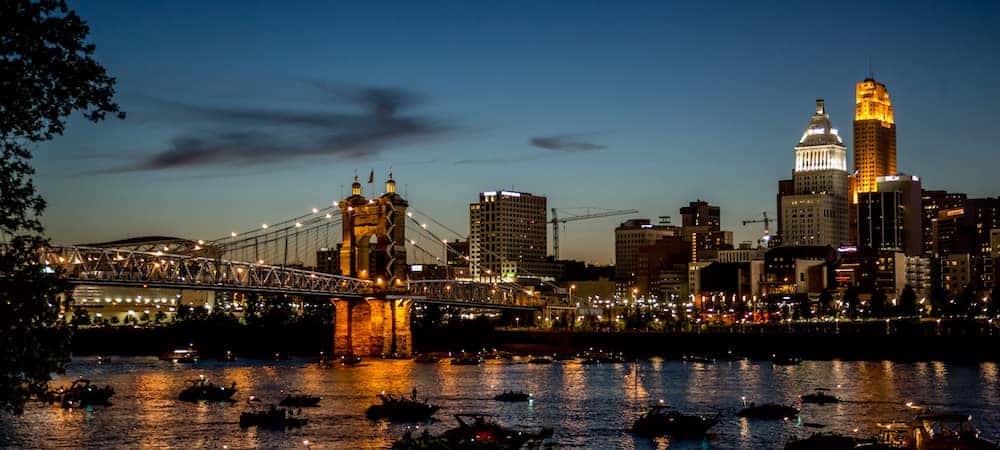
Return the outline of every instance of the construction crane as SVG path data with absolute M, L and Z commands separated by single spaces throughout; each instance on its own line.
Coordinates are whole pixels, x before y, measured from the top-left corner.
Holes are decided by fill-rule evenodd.
M 768 216 L 766 211 L 764 211 L 761 218 L 757 219 L 753 219 L 743 220 L 742 223 L 743 226 L 747 226 L 749 224 L 762 223 L 764 226 L 764 232 L 763 236 L 759 242 L 763 242 L 764 247 L 767 248 L 770 240 L 769 232 L 771 221 Z
M 632 214 L 637 214 L 639 211 L 635 209 L 617 210 L 608 210 L 596 208 L 587 208 L 588 213 L 585 214 L 559 218 L 558 213 L 556 208 L 551 208 L 552 219 L 548 222 L 552 224 L 553 236 L 553 252 L 555 260 L 559 260 L 559 225 L 568 222 L 617 216 Z M 589 212 L 591 210 L 597 210 L 597 212 Z

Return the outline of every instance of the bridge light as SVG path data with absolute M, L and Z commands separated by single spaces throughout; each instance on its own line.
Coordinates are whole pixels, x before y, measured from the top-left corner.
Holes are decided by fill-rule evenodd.
M 196 242 L 200 245 L 204 245 L 204 241 L 203 240 L 199 240 Z
M 336 207 L 337 205 L 338 207 L 338 201 L 333 201 L 332 204 L 332 206 Z
M 263 224 L 262 225 L 262 229 L 267 229 L 268 227 L 269 226 L 265 223 Z
M 427 228 L 427 224 L 426 223 L 422 223 L 421 226 L 421 227 L 425 229 Z
M 234 231 L 230 233 L 231 237 L 235 237 L 237 236 L 237 232 Z
M 333 217 L 332 216 L 330 213 L 327 213 L 325 216 L 325 218 L 329 219 Z
M 296 228 L 298 228 L 302 227 L 302 223 L 300 222 L 296 222 L 295 225 Z
M 413 216 L 412 212 L 407 212 L 407 216 L 411 218 L 413 217 Z
M 312 208 L 311 212 L 312 211 L 313 214 L 314 212 L 314 214 L 319 212 L 318 208 Z

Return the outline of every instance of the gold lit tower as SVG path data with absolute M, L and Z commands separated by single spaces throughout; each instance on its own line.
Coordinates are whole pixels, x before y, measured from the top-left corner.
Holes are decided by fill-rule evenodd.
M 883 176 L 893 176 L 897 173 L 896 146 L 896 130 L 890 96 L 884 84 L 878 82 L 870 77 L 856 84 L 856 105 L 854 125 L 854 163 L 855 175 L 852 202 L 857 203 L 857 193 L 877 191 L 877 178 Z

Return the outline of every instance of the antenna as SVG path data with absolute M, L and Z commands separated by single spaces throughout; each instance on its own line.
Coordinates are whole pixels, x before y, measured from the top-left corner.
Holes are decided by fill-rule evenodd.
M 874 76 L 872 68 L 872 59 L 870 55 L 869 54 L 868 61 L 868 69 L 869 77 L 870 79 L 874 79 Z

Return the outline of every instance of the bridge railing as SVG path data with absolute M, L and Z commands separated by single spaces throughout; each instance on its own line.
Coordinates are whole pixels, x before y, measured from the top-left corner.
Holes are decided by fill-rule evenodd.
M 72 281 L 98 284 L 139 285 L 154 287 L 171 287 L 195 289 L 204 288 L 215 289 L 230 288 L 234 290 L 284 292 L 302 294 L 347 295 L 362 295 L 372 292 L 372 281 L 302 270 L 221 259 L 119 249 L 70 246 L 54 246 L 43 250 L 39 256 L 40 263 L 46 266 L 62 268 L 63 275 Z
M 477 303 L 495 305 L 528 306 L 537 306 L 541 304 L 540 299 L 522 287 L 511 283 L 485 283 L 469 281 L 449 280 L 410 280 L 409 285 L 409 293 L 414 296 L 427 298 L 428 300 L 449 301 L 471 304 Z

